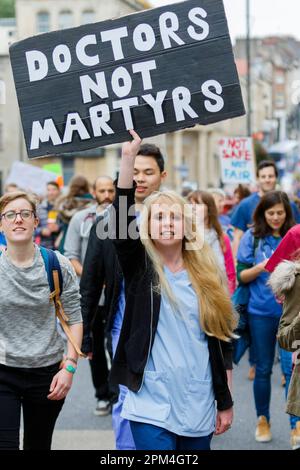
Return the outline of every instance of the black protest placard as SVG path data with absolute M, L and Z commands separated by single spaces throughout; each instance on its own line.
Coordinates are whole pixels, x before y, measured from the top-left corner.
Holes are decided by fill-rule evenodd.
M 80 151 L 128 140 L 128 129 L 133 128 L 144 138 L 200 124 L 208 124 L 243 115 L 244 107 L 222 0 L 189 0 L 184 2 L 144 11 L 121 18 L 40 35 L 13 44 L 10 49 L 10 55 L 26 144 L 29 157 L 34 157 Z

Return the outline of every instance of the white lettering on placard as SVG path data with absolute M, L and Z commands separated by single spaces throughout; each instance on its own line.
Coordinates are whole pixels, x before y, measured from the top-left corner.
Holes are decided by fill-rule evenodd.
M 89 112 L 92 126 L 93 130 L 94 137 L 102 137 L 102 131 L 108 134 L 115 134 L 111 127 L 106 123 L 110 121 L 110 113 L 109 106 L 105 104 L 101 104 L 90 108 Z
M 37 81 L 41 80 L 47 76 L 48 72 L 48 63 L 47 58 L 45 54 L 36 50 L 26 51 L 26 59 L 29 76 L 29 82 Z
M 139 98 L 135 97 L 134 98 L 130 98 L 122 100 L 115 101 L 112 103 L 113 107 L 113 109 L 122 109 L 124 119 L 125 123 L 126 129 L 129 130 L 134 128 L 133 122 L 132 120 L 131 107 L 138 106 L 138 99 Z
M 165 49 L 171 48 L 172 47 L 170 38 L 178 45 L 185 45 L 184 41 L 175 33 L 179 28 L 179 22 L 178 18 L 176 14 L 172 12 L 166 12 L 159 16 L 159 23 L 161 35 L 162 42 Z M 170 22 L 170 26 L 166 25 Z
M 84 124 L 83 123 L 79 113 L 75 112 L 77 113 L 69 113 L 67 116 L 64 135 L 63 140 L 63 144 L 72 142 L 74 132 L 77 132 L 81 140 L 85 140 L 90 139 L 90 136 Z
M 81 38 L 76 45 L 76 54 L 78 59 L 83 65 L 88 66 L 94 66 L 100 63 L 99 55 L 97 53 L 93 56 L 87 55 L 86 51 L 86 47 L 89 45 L 96 45 L 97 43 L 96 35 L 94 34 L 90 34 L 92 35 L 87 35 Z
M 184 121 L 185 119 L 185 112 L 189 116 L 194 119 L 199 117 L 197 113 L 194 111 L 190 105 L 191 99 L 191 93 L 189 89 L 185 87 L 178 87 L 173 90 L 172 95 L 174 108 L 177 122 Z
M 151 61 L 147 61 L 134 64 L 132 66 L 133 73 L 141 73 L 142 77 L 143 85 L 144 90 L 149 90 L 153 88 L 150 70 L 156 70 L 157 66 L 156 65 L 156 61 L 154 60 L 149 60 Z
M 64 73 L 68 71 L 71 65 L 72 61 L 71 54 L 69 49 L 66 45 L 62 44 L 60 44 L 54 48 L 52 56 L 53 62 L 54 65 L 57 71 L 61 73 Z
M 225 105 L 226 94 L 222 78 L 223 71 L 212 67 L 213 60 L 205 62 L 218 53 L 219 43 L 214 44 L 210 51 L 205 52 L 205 44 L 199 49 L 198 41 L 205 41 L 210 36 L 211 26 L 216 20 L 216 13 L 197 6 L 195 1 L 192 7 L 174 9 L 170 7 L 156 13 L 156 17 L 142 16 L 129 21 L 122 27 L 120 22 L 98 23 L 93 30 L 86 27 L 64 35 L 49 36 L 49 40 L 25 43 L 30 51 L 23 50 L 23 61 L 27 66 L 29 78 L 28 89 L 32 89 L 32 110 L 27 115 L 33 124 L 25 123 L 25 130 L 32 125 L 32 134 L 26 137 L 27 146 L 32 150 L 32 156 L 43 155 L 43 151 L 38 152 L 39 147 L 49 152 L 54 148 L 79 149 L 118 140 L 119 133 L 123 138 L 125 129 L 147 129 L 146 134 L 152 135 L 168 128 L 173 129 L 190 125 L 200 121 L 204 123 L 222 119 L 223 115 L 212 115 L 220 112 L 227 116 L 230 108 L 229 103 Z M 21 101 L 27 89 L 22 89 L 24 78 L 21 74 L 18 85 L 21 90 Z M 195 62 L 198 52 L 204 59 L 197 68 Z M 41 87 L 39 82 L 48 78 L 50 86 Z M 187 72 L 193 75 L 193 80 L 188 80 Z M 188 69 L 186 73 L 182 72 L 182 66 Z M 60 80 L 60 74 L 65 74 L 64 80 Z M 40 45 L 45 52 L 36 50 Z M 233 86 L 237 85 L 233 74 Z M 226 49 L 226 53 L 229 59 L 230 51 Z M 210 66 L 215 71 L 210 75 Z M 46 149 L 45 142 L 50 143 Z
M 135 29 L 133 33 L 133 40 L 135 48 L 140 51 L 144 52 L 149 51 L 154 47 L 155 43 L 156 40 L 154 31 L 152 27 L 148 24 L 143 23 L 138 25 Z
M 80 76 L 80 80 L 83 102 L 84 104 L 92 102 L 92 98 L 91 91 L 93 92 L 102 99 L 108 98 L 109 96 L 106 83 L 105 72 L 97 72 L 95 75 L 96 81 L 92 80 L 92 78 L 88 75 Z
M 187 30 L 190 37 L 198 41 L 201 41 L 207 38 L 209 34 L 210 28 L 208 23 L 202 19 L 207 17 L 207 13 L 203 8 L 198 7 L 191 9 L 188 15 L 191 22 L 202 28 L 202 32 L 198 34 L 193 26 L 189 26 Z M 199 15 L 201 18 L 198 17 Z
M 53 119 L 45 119 L 43 127 L 39 121 L 33 121 L 32 125 L 32 129 L 30 149 L 33 150 L 39 149 L 40 145 L 40 141 L 42 144 L 51 140 L 53 145 L 59 145 L 62 143 L 60 137 L 54 124 Z
M 132 81 L 131 77 L 129 73 L 125 67 L 119 67 L 113 71 L 111 81 L 112 88 L 114 93 L 120 98 L 122 98 L 126 96 L 130 93 L 132 86 Z
M 112 48 L 115 60 L 119 60 L 124 59 L 124 55 L 122 47 L 121 39 L 127 37 L 128 35 L 128 31 L 127 27 L 119 27 L 121 28 L 116 28 L 114 29 L 101 32 L 101 38 L 102 42 L 106 42 L 110 41 L 111 43 Z
M 221 111 L 224 106 L 224 101 L 222 97 L 220 96 L 223 90 L 221 85 L 218 81 L 214 80 L 209 80 L 205 82 L 204 82 L 201 88 L 203 95 L 211 100 L 215 101 L 215 104 L 211 103 L 211 101 L 207 100 L 204 101 L 204 105 L 207 111 L 214 113 Z M 210 88 L 214 88 L 215 89 L 215 93 L 213 93 L 210 89 Z
M 162 105 L 167 94 L 167 90 L 164 90 L 157 93 L 156 98 L 155 98 L 150 94 L 146 95 L 142 95 L 142 97 L 147 104 L 152 108 L 154 113 L 156 124 L 161 124 L 165 122 L 164 113 L 163 115 Z

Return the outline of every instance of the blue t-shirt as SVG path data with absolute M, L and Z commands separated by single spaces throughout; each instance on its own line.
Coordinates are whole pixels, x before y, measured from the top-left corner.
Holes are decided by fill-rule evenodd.
M 267 284 L 270 274 L 267 272 L 262 272 L 257 278 L 248 284 L 250 296 L 248 306 L 248 313 L 258 315 L 274 317 L 280 317 L 282 313 L 282 305 L 278 303 L 271 289 Z M 275 251 L 282 239 L 281 237 L 276 237 L 269 235 L 259 240 L 257 248 L 255 249 L 254 237 L 251 228 L 242 237 L 239 247 L 237 257 L 238 262 L 249 265 L 251 267 L 260 263 L 270 258 Z
M 120 334 L 122 326 L 124 315 L 126 302 L 125 299 L 125 284 L 124 279 L 122 279 L 120 289 L 116 313 L 115 312 L 113 323 L 113 330 L 114 330 Z
M 173 273 L 165 266 L 165 273 L 170 286 L 177 301 L 177 308 L 172 307 L 166 295 L 162 292 L 158 324 L 152 349 L 145 369 L 142 388 L 137 392 L 128 391 L 122 410 L 122 417 L 134 421 L 146 423 L 161 427 L 181 436 L 196 437 L 206 436 L 212 433 L 215 427 L 215 400 L 207 338 L 200 325 L 198 299 L 189 278 L 187 271 Z
M 253 222 L 252 218 L 255 210 L 261 199 L 258 193 L 254 193 L 241 201 L 234 211 L 231 218 L 231 225 L 238 229 L 239 229 L 245 232 L 251 226 Z M 298 208 L 294 202 L 290 202 L 294 218 L 297 223 L 300 223 L 300 213 Z

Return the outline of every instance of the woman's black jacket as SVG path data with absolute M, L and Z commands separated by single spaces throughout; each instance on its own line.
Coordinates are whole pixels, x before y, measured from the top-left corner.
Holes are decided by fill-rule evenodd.
M 156 282 L 151 262 L 147 255 L 138 235 L 135 222 L 134 203 L 134 189 L 118 189 L 114 205 L 116 212 L 116 238 L 114 242 L 125 280 L 126 305 L 120 338 L 112 366 L 110 379 L 113 383 L 126 385 L 130 390 L 136 392 L 142 387 L 144 370 L 153 344 L 158 323 L 160 307 L 160 295 L 152 289 Z M 222 411 L 231 408 L 233 403 L 227 380 L 226 370 L 232 369 L 232 344 L 221 341 L 214 337 L 207 336 L 214 391 L 218 410 Z M 131 237 L 127 236 L 129 229 Z M 132 238 L 132 231 L 136 236 Z

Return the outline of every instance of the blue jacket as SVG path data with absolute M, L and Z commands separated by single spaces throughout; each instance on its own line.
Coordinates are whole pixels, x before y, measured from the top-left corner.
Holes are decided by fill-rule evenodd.
M 253 281 L 249 283 L 249 294 L 248 313 L 251 314 L 276 317 L 280 317 L 282 313 L 282 306 L 277 302 L 271 288 L 267 284 L 270 274 L 266 272 L 263 272 Z M 282 238 L 269 235 L 259 240 L 257 248 L 255 248 L 254 236 L 250 228 L 243 236 L 240 243 L 237 258 L 238 262 L 249 266 L 249 268 L 262 262 L 267 259 L 269 259 L 276 249 Z

